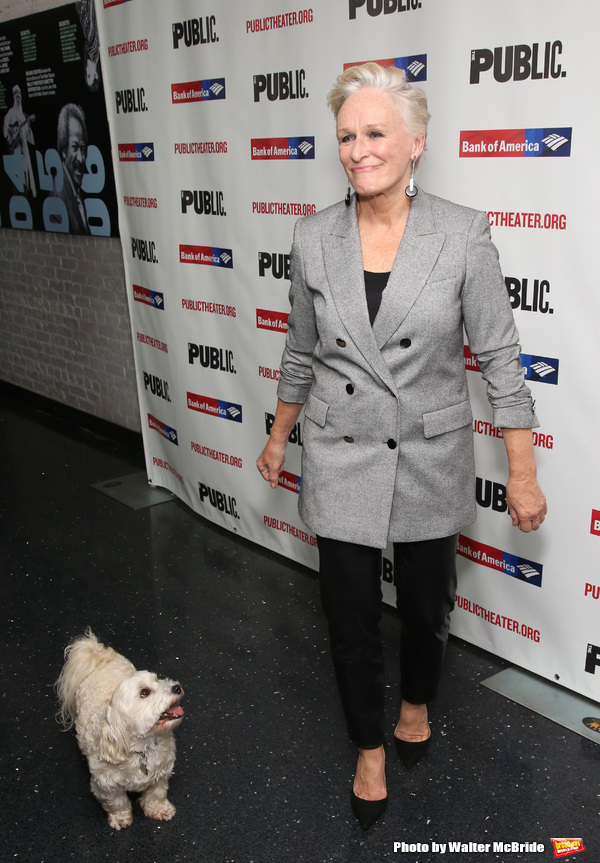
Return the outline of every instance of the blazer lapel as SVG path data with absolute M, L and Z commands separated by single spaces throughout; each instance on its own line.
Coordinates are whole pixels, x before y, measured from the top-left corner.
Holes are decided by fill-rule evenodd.
M 363 266 L 356 213 L 356 199 L 353 195 L 351 205 L 342 211 L 330 234 L 325 234 L 322 238 L 323 255 L 329 285 L 337 311 L 347 331 L 365 360 L 389 387 L 395 391 L 395 385 L 391 373 L 380 352 L 369 319 L 365 290 Z
M 383 293 L 381 305 L 373 326 L 373 332 L 378 348 L 383 347 L 405 319 L 424 287 L 444 244 L 445 234 L 436 230 L 428 196 L 422 192 L 412 200 L 410 213 L 388 283 Z
M 366 361 L 392 391 L 396 391 L 396 384 L 380 350 L 401 325 L 424 287 L 444 244 L 445 234 L 436 230 L 430 202 L 426 193 L 421 192 L 412 202 L 406 228 L 386 287 L 378 314 L 372 328 L 369 319 L 365 291 L 363 266 L 356 212 L 356 199 L 353 195 L 350 207 L 344 207 L 330 234 L 323 235 L 322 242 L 323 252 L 328 281 L 337 310 L 349 334 Z

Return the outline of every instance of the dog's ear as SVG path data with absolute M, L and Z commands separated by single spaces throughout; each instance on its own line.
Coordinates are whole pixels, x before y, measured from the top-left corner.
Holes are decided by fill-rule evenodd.
M 105 722 L 102 724 L 98 749 L 98 754 L 99 758 L 114 764 L 119 764 L 129 756 L 131 741 L 128 727 L 121 713 L 109 705 Z

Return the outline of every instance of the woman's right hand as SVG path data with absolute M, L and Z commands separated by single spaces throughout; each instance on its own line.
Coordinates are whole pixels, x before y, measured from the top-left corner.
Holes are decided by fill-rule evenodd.
M 288 438 L 297 421 L 303 406 L 303 403 L 291 403 L 278 399 L 277 407 L 268 442 L 256 463 L 259 471 L 265 480 L 270 483 L 272 488 L 277 488 L 278 481 L 285 459 L 285 450 L 288 442 Z
M 285 460 L 285 444 L 276 444 L 270 437 L 263 451 L 258 458 L 256 464 L 259 471 L 265 480 L 270 483 L 272 488 L 276 488 L 278 484 L 278 480 Z

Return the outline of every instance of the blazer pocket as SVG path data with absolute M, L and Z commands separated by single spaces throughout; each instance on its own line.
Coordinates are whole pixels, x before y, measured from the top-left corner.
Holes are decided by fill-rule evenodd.
M 321 427 L 325 427 L 327 414 L 329 407 L 329 405 L 310 393 L 305 404 L 305 416 L 317 424 Z
M 460 282 L 462 278 L 462 275 L 454 271 L 440 270 L 439 271 L 434 269 L 431 273 L 427 281 L 428 284 L 433 284 L 445 281 Z
M 424 430 L 424 434 L 425 438 L 431 438 L 444 433 L 472 424 L 473 418 L 470 402 L 468 399 L 460 403 L 438 410 L 423 414 Z

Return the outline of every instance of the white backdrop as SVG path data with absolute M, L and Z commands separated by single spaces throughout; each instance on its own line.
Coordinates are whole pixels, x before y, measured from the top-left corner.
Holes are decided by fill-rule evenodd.
M 593 0 L 566 7 L 562 0 L 489 0 L 308 0 L 284 6 L 280 0 L 170 0 L 96 0 L 148 474 L 152 483 L 169 488 L 196 511 L 229 530 L 316 568 L 316 543 L 297 516 L 297 492 L 300 484 L 301 424 L 293 434 L 280 487 L 272 491 L 254 468 L 276 405 L 276 379 L 286 329 L 289 252 L 295 218 L 342 199 L 346 186 L 325 96 L 345 64 L 374 60 L 402 65 L 427 92 L 432 115 L 426 161 L 416 179 L 428 191 L 488 212 L 520 330 L 523 359 L 542 425 L 534 435 L 540 479 L 551 509 L 541 532 L 525 536 L 511 527 L 503 499 L 506 465 L 503 442 L 493 431 L 482 378 L 465 348 L 475 419 L 479 517 L 460 540 L 458 597 L 452 632 L 562 685 L 597 699 L 600 674 L 600 492 L 596 451 L 600 412 L 597 394 L 599 296 L 594 282 L 598 269 L 598 175 L 591 152 L 600 136 L 598 112 L 586 97 L 593 81 L 600 10 Z M 393 601 L 392 555 L 384 554 L 385 600 Z

